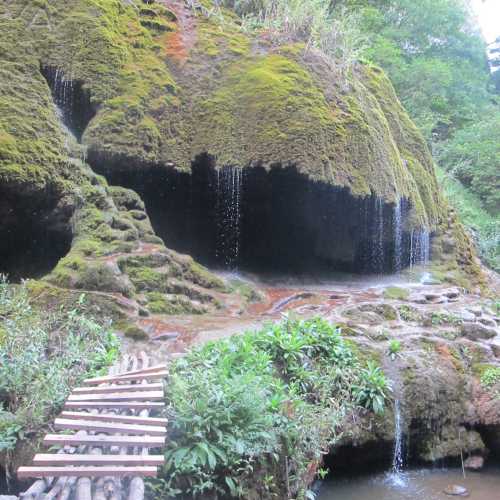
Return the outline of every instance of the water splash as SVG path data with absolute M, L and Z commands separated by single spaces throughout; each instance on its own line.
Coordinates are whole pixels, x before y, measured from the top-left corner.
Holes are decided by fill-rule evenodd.
M 216 257 L 223 262 L 228 269 L 235 269 L 239 258 L 241 231 L 241 200 L 243 181 L 243 169 L 236 167 L 224 167 L 216 170 L 217 207 L 218 231 L 216 249 Z
M 394 228 L 394 269 L 398 274 L 402 269 L 402 239 L 403 235 L 402 226 L 402 201 L 399 197 L 394 208 L 393 220 Z

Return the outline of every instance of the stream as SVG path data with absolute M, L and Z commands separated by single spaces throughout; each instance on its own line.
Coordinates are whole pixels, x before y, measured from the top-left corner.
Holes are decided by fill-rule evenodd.
M 393 481 L 392 474 L 385 473 L 345 478 L 334 479 L 324 482 L 317 500 L 442 500 L 461 497 L 448 496 L 442 491 L 449 485 L 457 484 L 466 487 L 470 493 L 469 498 L 473 500 L 500 500 L 500 465 L 492 465 L 484 468 L 481 472 L 467 472 L 466 479 L 463 478 L 461 468 L 447 468 L 415 469 L 402 473 L 401 480 Z

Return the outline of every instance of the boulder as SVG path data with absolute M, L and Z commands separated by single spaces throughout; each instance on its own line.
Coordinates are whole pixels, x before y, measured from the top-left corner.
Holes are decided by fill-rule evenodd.
M 464 465 L 465 468 L 469 470 L 477 471 L 482 469 L 484 465 L 484 457 L 483 457 L 479 455 L 474 455 L 476 456 L 472 456 L 465 460 Z
M 443 295 L 444 295 L 449 299 L 455 299 L 459 298 L 461 294 L 459 289 L 455 288 L 451 288 L 443 291 Z
M 462 310 L 464 311 L 460 311 L 458 315 L 464 322 L 474 322 L 476 321 L 476 317 L 474 314 L 467 310 Z
M 491 318 L 483 316 L 477 320 L 482 324 L 486 326 L 496 328 L 497 324 L 496 321 Z
M 482 316 L 483 312 L 481 307 L 479 306 L 475 306 L 473 307 L 469 307 L 468 310 L 476 316 L 478 317 Z
M 170 331 L 172 332 L 164 332 L 159 334 L 152 338 L 153 341 L 166 341 L 173 340 L 179 337 L 181 333 L 174 331 Z
M 468 489 L 460 485 L 448 485 L 443 492 L 447 495 L 452 496 L 468 497 L 469 495 Z
M 480 340 L 484 340 L 493 338 L 497 335 L 497 331 L 493 328 L 487 327 L 479 323 L 464 323 L 461 327 L 461 332 L 462 336 L 474 341 Z

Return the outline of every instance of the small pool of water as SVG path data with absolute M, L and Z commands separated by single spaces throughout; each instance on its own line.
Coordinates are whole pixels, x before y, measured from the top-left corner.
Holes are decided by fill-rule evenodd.
M 479 473 L 468 472 L 464 480 L 461 468 L 433 469 L 420 469 L 406 472 L 397 476 L 386 473 L 327 481 L 321 488 L 318 500 L 448 500 L 461 497 L 448 496 L 442 492 L 449 485 L 456 484 L 466 487 L 469 491 L 471 500 L 500 500 L 500 466 L 489 466 Z

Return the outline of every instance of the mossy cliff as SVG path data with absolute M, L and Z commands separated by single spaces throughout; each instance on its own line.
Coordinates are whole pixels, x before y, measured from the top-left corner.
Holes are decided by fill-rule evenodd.
M 169 292 L 172 301 L 185 306 L 183 311 L 206 310 L 217 305 L 210 291 L 224 291 L 224 283 L 187 257 L 168 250 L 154 233 L 142 201 L 133 191 L 109 186 L 104 178 L 96 175 L 84 161 L 84 149 L 62 127 L 46 80 L 40 68 L 72 65 L 67 74 L 79 80 L 82 75 L 100 82 L 100 87 L 82 87 L 91 94 L 92 106 L 119 92 L 121 85 L 126 85 L 128 95 L 144 96 L 138 76 L 150 85 L 170 82 L 167 69 L 153 69 L 159 61 L 149 62 L 151 37 L 142 25 L 135 8 L 122 6 L 121 2 L 38 2 L 3 2 L 0 8 L 0 27 L 2 34 L 0 45 L 0 174 L 1 212 L 5 223 L 18 212 L 25 211 L 40 219 L 39 223 L 70 236 L 71 249 L 46 278 L 47 282 L 58 287 L 119 294 L 136 299 L 147 308 L 149 304 L 140 271 L 158 276 L 157 282 L 148 284 L 147 291 Z M 129 38 L 137 31 L 139 39 L 129 45 L 119 46 L 119 29 L 127 30 Z M 122 27 L 112 20 L 116 13 L 127 16 Z M 101 301 L 109 311 L 109 297 L 104 294 Z M 134 113 L 129 102 L 121 108 L 128 113 Z M 147 63 L 155 74 L 148 76 Z M 155 23 L 149 23 L 154 30 L 158 28 Z
M 144 251 L 144 244 L 151 243 L 170 261 L 177 261 L 154 235 L 140 199 L 110 187 L 82 161 L 72 161 L 51 100 L 50 88 L 42 75 L 57 70 L 52 85 L 68 85 L 89 106 L 88 121 L 82 124 L 82 140 L 91 166 L 100 173 L 153 168 L 175 168 L 189 173 L 192 160 L 205 153 L 214 158 L 217 166 L 294 166 L 310 180 L 348 188 L 355 197 L 378 196 L 390 204 L 405 197 L 413 208 L 407 224 L 436 230 L 445 218 L 445 209 L 438 190 L 431 157 L 423 139 L 395 96 L 391 83 L 379 68 L 358 64 L 346 80 L 320 56 L 299 44 L 276 47 L 263 36 L 244 35 L 234 14 L 227 11 L 209 17 L 179 1 L 103 0 L 8 0 L 0 4 L 0 56 L 2 60 L 0 86 L 0 183 L 4 189 L 47 204 L 46 209 L 67 223 L 72 220 L 73 249 L 50 276 L 51 281 L 67 287 L 94 288 L 131 295 L 144 292 L 171 293 L 168 287 L 143 287 L 144 275 L 131 266 L 119 264 L 117 254 Z M 196 286 L 223 287 L 202 269 L 185 279 Z M 133 197 L 132 205 L 121 205 L 118 198 Z M 179 278 L 179 270 L 167 266 L 171 277 Z M 165 261 L 158 266 L 167 273 Z

